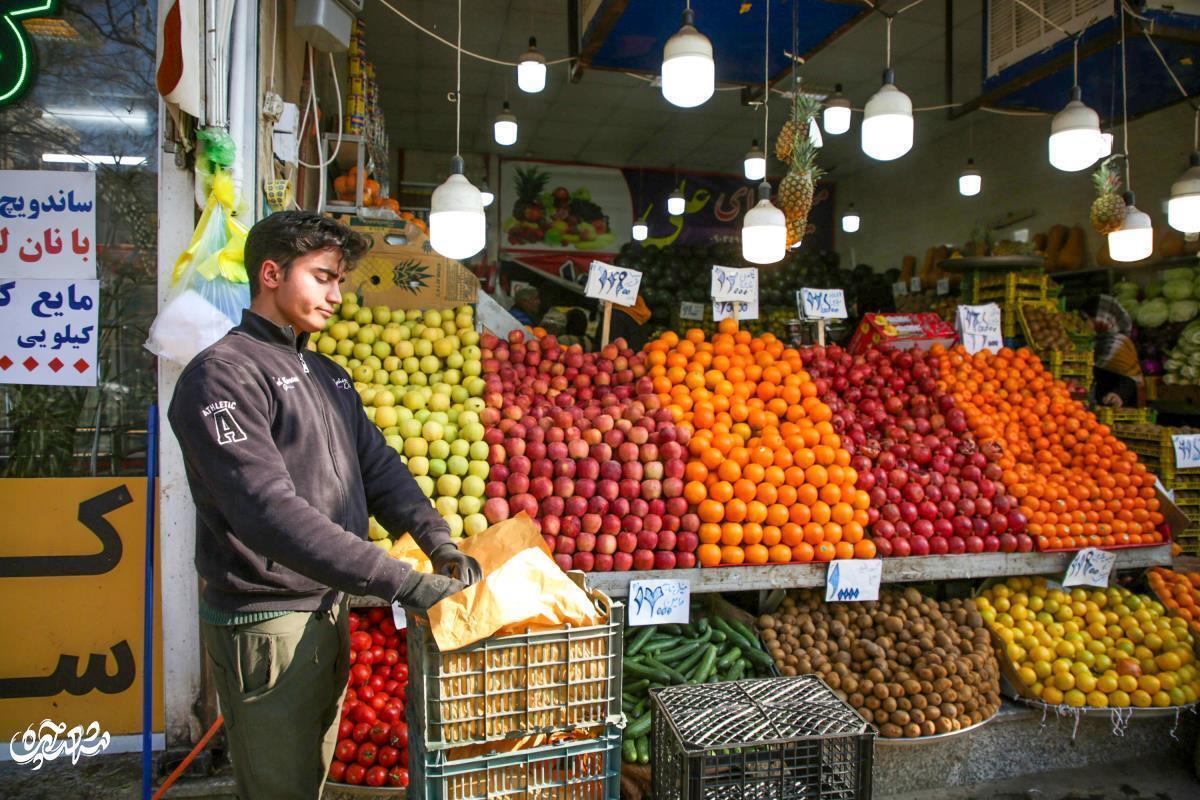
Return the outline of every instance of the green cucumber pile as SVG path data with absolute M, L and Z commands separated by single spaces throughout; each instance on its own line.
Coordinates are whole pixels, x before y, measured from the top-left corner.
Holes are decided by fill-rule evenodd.
M 623 710 L 628 722 L 624 731 L 623 758 L 626 763 L 648 764 L 650 760 L 649 737 L 652 719 L 648 690 L 673 685 L 710 683 L 773 676 L 774 663 L 753 630 L 741 622 L 714 615 L 697 618 L 687 625 L 672 624 L 640 627 L 627 635 L 624 656 Z

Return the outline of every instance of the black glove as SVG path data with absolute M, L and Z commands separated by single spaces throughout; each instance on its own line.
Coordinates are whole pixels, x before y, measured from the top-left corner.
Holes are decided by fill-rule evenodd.
M 443 599 L 459 592 L 466 588 L 466 584 L 454 578 L 441 575 L 421 573 L 413 571 L 393 600 L 404 606 L 419 609 L 428 609 Z
M 463 553 L 452 543 L 444 543 L 436 548 L 430 555 L 431 560 L 435 573 L 456 578 L 469 586 L 481 580 L 483 576 L 481 567 L 476 559 Z

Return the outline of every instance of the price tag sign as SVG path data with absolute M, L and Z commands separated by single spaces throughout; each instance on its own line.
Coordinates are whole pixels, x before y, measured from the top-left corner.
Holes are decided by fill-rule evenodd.
M 974 354 L 987 348 L 996 354 L 1003 346 L 1001 326 L 1001 312 L 998 304 L 991 303 L 983 305 L 961 305 L 957 307 L 957 328 L 967 353 Z
M 1183 434 L 1171 436 L 1175 455 L 1176 469 L 1194 468 L 1200 466 L 1200 434 Z
M 844 319 L 848 317 L 843 290 L 839 289 L 822 289 L 802 288 L 797 293 L 802 318 L 810 320 L 831 319 Z
M 700 320 L 704 320 L 704 303 L 691 302 L 683 301 L 680 307 L 680 319 Z
M 882 570 L 882 561 L 878 559 L 862 560 L 835 560 L 828 565 L 825 598 L 827 602 L 870 601 L 878 601 Z
M 585 293 L 587 297 L 609 302 L 628 307 L 636 305 L 642 273 L 632 269 L 598 261 L 592 261 L 589 267 L 587 283 Z
M 629 627 L 664 624 L 685 624 L 689 623 L 690 603 L 690 582 L 682 580 L 635 580 L 630 582 L 627 609 Z
M 734 316 L 734 306 L 737 305 L 737 319 L 743 321 L 757 319 L 759 314 L 758 307 L 758 301 L 757 296 L 748 301 L 713 301 L 713 321 L 718 322 Z
M 391 608 L 392 609 L 393 621 L 397 630 L 401 630 L 407 627 L 406 613 L 401 604 L 397 602 L 393 602 Z
M 1086 586 L 1104 588 L 1108 586 L 1112 570 L 1116 561 L 1116 553 L 1093 548 L 1084 548 L 1073 559 L 1062 582 L 1063 587 Z
M 758 268 L 732 268 L 714 265 L 712 270 L 711 294 L 714 301 L 732 301 L 736 300 L 747 301 L 753 299 L 757 302 L 758 292 Z
M 949 278 L 942 278 L 937 281 L 936 288 L 936 292 L 938 296 L 944 296 L 949 294 L 950 288 L 950 282 Z
M 909 285 L 909 291 L 914 294 L 922 291 L 921 279 L 917 276 L 911 278 Z
M 903 281 L 898 281 L 892 285 L 893 295 L 895 297 L 904 296 L 908 294 L 908 284 Z

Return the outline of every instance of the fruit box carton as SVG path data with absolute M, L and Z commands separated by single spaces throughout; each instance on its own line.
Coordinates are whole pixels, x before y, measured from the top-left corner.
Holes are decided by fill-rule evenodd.
M 363 307 L 382 305 L 395 309 L 424 309 L 452 307 L 476 302 L 480 285 L 478 278 L 458 261 L 446 258 L 433 251 L 426 236 L 419 228 L 406 222 L 370 221 L 355 218 L 349 226 L 372 239 L 372 247 L 348 276 L 346 290 L 359 293 Z
M 948 348 L 955 343 L 957 336 L 954 326 L 935 314 L 936 313 L 891 314 L 873 313 L 865 314 L 856 327 L 848 349 L 851 354 L 863 353 L 872 346 L 891 347 L 902 349 L 918 348 L 926 351 L 938 343 Z

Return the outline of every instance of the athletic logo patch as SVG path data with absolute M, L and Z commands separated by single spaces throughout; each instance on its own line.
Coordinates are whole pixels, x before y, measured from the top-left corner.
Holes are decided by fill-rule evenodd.
M 287 377 L 276 377 L 274 381 L 277 387 L 281 388 L 285 392 L 293 390 L 299 382 L 298 378 L 294 376 Z
M 216 430 L 218 444 L 223 445 L 245 441 L 247 437 L 244 431 L 233 416 L 231 408 L 222 408 L 212 414 Z

